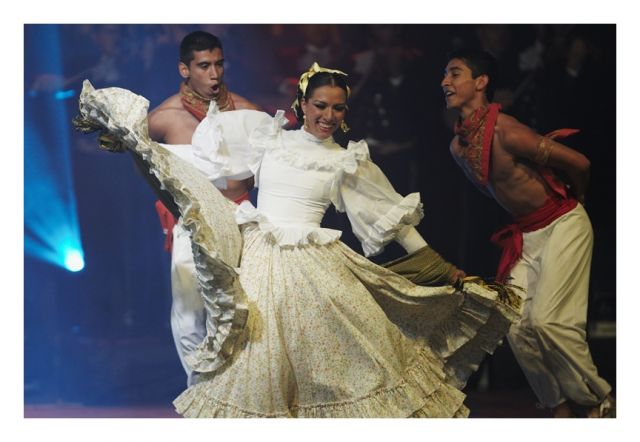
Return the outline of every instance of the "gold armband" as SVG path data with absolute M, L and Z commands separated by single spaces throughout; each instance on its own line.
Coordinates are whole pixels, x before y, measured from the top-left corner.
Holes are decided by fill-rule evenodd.
M 549 157 L 554 146 L 554 143 L 552 139 L 547 137 L 542 137 L 537 147 L 536 156 L 535 154 L 534 162 L 540 165 L 545 166 L 547 165 Z

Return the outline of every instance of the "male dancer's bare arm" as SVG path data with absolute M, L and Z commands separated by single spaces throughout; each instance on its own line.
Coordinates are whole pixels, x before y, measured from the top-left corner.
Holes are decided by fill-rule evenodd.
M 571 190 L 579 201 L 583 202 L 590 175 L 590 162 L 584 155 L 570 148 L 547 137 L 543 137 L 524 125 L 511 118 L 501 123 L 501 127 L 497 134 L 500 138 L 501 144 L 506 151 L 516 157 L 524 158 L 536 164 L 563 172 L 568 179 Z

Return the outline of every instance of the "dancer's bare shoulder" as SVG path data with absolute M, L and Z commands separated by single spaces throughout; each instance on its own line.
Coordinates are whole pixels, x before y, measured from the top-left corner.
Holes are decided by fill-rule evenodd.
M 149 131 L 151 138 L 155 141 L 170 144 L 190 144 L 192 135 L 199 122 L 196 118 L 183 107 L 179 93 L 170 97 L 163 102 L 148 115 Z

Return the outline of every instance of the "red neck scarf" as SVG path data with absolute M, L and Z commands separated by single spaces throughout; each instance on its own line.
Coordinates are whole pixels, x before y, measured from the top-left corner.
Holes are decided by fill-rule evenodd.
M 466 164 L 466 168 L 470 171 L 477 184 L 483 187 L 487 186 L 489 182 L 489 166 L 492 142 L 494 131 L 501 105 L 496 103 L 492 103 L 488 105 L 478 108 L 473 113 L 463 120 L 460 118 L 456 123 L 454 130 L 455 134 L 458 135 L 460 144 L 462 148 L 462 158 Z
M 192 89 L 186 81 L 180 84 L 180 90 L 181 100 L 184 108 L 200 121 L 204 119 L 208 111 L 211 100 L 202 96 Z M 224 84 L 221 84 L 219 94 L 216 100 L 218 107 L 221 112 L 235 110 L 235 106 L 232 98 Z

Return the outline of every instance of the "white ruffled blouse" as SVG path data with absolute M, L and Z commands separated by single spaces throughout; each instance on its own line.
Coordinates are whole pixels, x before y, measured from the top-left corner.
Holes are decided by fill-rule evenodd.
M 366 257 L 380 253 L 386 244 L 396 238 L 404 227 L 417 225 L 423 215 L 419 193 L 413 193 L 403 197 L 397 193 L 382 172 L 370 159 L 368 147 L 365 141 L 351 142 L 345 150 L 331 138 L 320 140 L 304 130 L 285 131 L 281 128 L 287 122 L 281 109 L 273 118 L 264 112 L 249 110 L 221 112 L 213 102 L 207 116 L 198 126 L 193 136 L 191 146 L 164 146 L 196 167 L 219 188 L 226 188 L 226 179 L 242 180 L 254 175 L 255 185 L 259 188 L 257 209 L 248 201 L 243 202 L 236 211 L 236 221 L 240 224 L 256 222 L 262 231 L 269 233 L 280 246 L 296 246 L 310 243 L 325 244 L 335 241 L 342 235 L 340 231 L 319 227 L 328 205 L 332 202 L 338 211 L 347 213 L 355 235 L 360 240 Z

